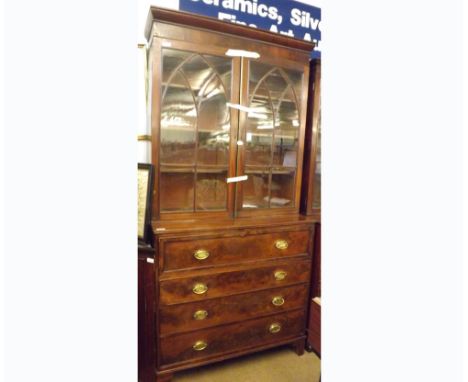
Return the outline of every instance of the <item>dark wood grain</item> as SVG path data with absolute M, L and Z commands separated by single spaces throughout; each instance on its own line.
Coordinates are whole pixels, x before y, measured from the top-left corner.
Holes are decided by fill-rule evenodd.
M 263 260 L 271 258 L 284 258 L 289 256 L 307 253 L 308 242 L 310 237 L 310 233 L 307 229 L 303 231 L 287 231 L 270 233 L 247 235 L 242 231 L 238 234 L 247 236 L 217 237 L 203 237 L 195 239 L 182 239 L 162 241 L 161 244 L 163 255 L 163 270 L 170 270 L 203 267 L 207 266 L 222 265 L 243 261 L 256 260 Z M 201 260 L 195 259 L 194 252 L 201 249 L 206 250 L 209 254 L 208 258 Z M 284 249 L 280 249 L 276 248 L 275 243 L 279 240 L 285 240 L 288 244 L 288 248 Z
M 213 274 L 206 274 L 200 273 L 196 276 L 179 279 L 175 279 L 160 281 L 159 295 L 161 304 L 175 304 L 187 302 L 202 301 L 207 299 L 257 290 L 266 289 L 279 286 L 301 283 L 309 281 L 311 262 L 310 260 L 303 260 L 295 261 L 291 260 L 289 261 L 281 261 L 271 262 L 271 265 L 247 269 L 236 271 L 231 271 Z M 208 288 L 206 293 L 201 295 L 195 294 L 192 289 L 196 283 L 204 283 Z M 287 272 L 287 277 L 280 281 L 276 280 L 274 274 L 278 269 Z
M 167 365 L 181 363 L 185 361 L 203 358 L 219 354 L 231 352 L 237 350 L 267 343 L 270 343 L 287 338 L 293 338 L 298 336 L 302 333 L 304 321 L 304 313 L 302 309 L 283 314 L 275 315 L 252 320 L 248 320 L 229 325 L 207 329 L 161 339 L 162 364 Z M 206 349 L 201 351 L 195 351 L 192 347 L 195 342 L 200 340 L 206 342 L 208 345 Z M 282 326 L 280 332 L 272 334 L 269 330 L 270 325 L 274 323 L 278 323 Z
M 162 336 L 179 332 L 195 330 L 218 325 L 235 322 L 270 314 L 300 308 L 305 306 L 308 293 L 308 284 L 302 284 L 294 286 L 275 288 L 264 291 L 242 294 L 199 302 L 167 306 L 161 306 L 159 315 L 160 319 L 160 332 Z M 194 313 L 199 310 L 207 311 L 208 315 L 204 320 L 198 320 L 194 319 Z M 272 302 L 274 297 L 279 297 L 284 298 L 284 304 L 280 306 L 275 306 Z

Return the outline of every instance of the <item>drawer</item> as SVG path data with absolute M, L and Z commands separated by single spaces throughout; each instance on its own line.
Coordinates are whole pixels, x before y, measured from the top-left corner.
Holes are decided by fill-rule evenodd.
M 234 322 L 299 308 L 306 306 L 308 291 L 308 284 L 302 284 L 293 286 L 270 289 L 262 291 L 243 294 L 197 302 L 160 307 L 159 320 L 160 332 L 163 336 L 168 334 L 206 328 L 212 326 Z
M 220 326 L 215 328 L 205 329 L 193 332 L 166 337 L 160 339 L 160 354 L 162 365 L 167 365 L 206 358 L 254 347 L 296 338 L 304 334 L 304 310 L 298 310 L 290 312 L 257 319 L 244 321 L 233 324 Z
M 196 276 L 160 281 L 159 286 L 159 290 L 160 304 L 165 305 L 189 302 L 202 301 L 208 299 L 246 292 L 306 282 L 309 282 L 310 277 L 311 259 L 304 260 L 277 261 L 270 265 L 256 268 L 252 267 L 238 270 L 215 273 L 203 274 Z
M 181 238 L 162 239 L 160 245 L 160 251 L 163 256 L 163 270 L 170 270 L 196 268 L 204 266 L 225 265 L 244 261 L 277 258 L 309 253 L 310 230 L 296 231 L 274 232 L 258 234 L 250 234 L 233 236 L 189 239 Z

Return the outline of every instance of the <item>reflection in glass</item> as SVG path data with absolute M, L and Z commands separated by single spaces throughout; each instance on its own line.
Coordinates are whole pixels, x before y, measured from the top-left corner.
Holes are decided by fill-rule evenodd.
M 284 69 L 255 61 L 249 61 L 249 94 L 248 107 L 253 110 L 247 114 L 247 120 L 245 142 L 245 166 L 262 166 L 267 169 L 268 177 L 261 178 L 266 182 L 266 190 L 263 194 L 264 202 L 255 204 L 257 208 L 267 208 L 294 207 L 294 199 L 295 173 L 297 165 L 298 143 L 300 128 L 300 118 L 299 111 L 300 99 L 298 99 L 302 83 L 302 73 L 297 71 Z M 278 185 L 285 186 L 285 191 L 277 190 Z M 244 194 L 253 188 L 245 190 Z
M 227 185 L 226 181 L 227 175 L 227 171 L 214 171 L 198 169 L 197 175 L 196 192 L 196 211 L 207 210 L 221 210 L 225 208 L 227 196 Z
M 173 77 L 174 83 L 166 87 L 165 94 L 162 105 L 161 118 L 160 159 L 161 163 L 176 163 L 193 164 L 195 160 L 196 120 L 197 114 L 194 100 L 191 91 L 186 87 L 181 86 L 174 84 L 179 82 L 183 84 L 184 78 L 179 72 Z
M 246 169 L 245 174 L 248 175 L 248 179 L 243 183 L 243 203 L 242 207 L 245 209 L 268 208 L 269 170 L 270 169 Z
M 191 201 L 187 200 L 178 209 L 204 210 L 215 209 L 226 209 L 227 198 L 226 193 L 226 186 L 219 186 L 222 173 L 225 183 L 229 159 L 229 147 L 231 123 L 229 110 L 226 104 L 230 101 L 232 60 L 228 58 L 185 52 L 172 49 L 163 49 L 162 92 L 160 161 L 162 165 L 183 165 L 190 168 L 194 175 L 191 185 L 191 191 L 186 195 L 191 195 Z M 206 175 L 199 170 L 199 166 L 215 166 L 218 175 Z M 173 210 L 163 207 L 163 201 L 161 197 L 161 210 Z M 193 189 L 195 178 L 197 186 Z M 206 199 L 209 194 L 210 204 Z
M 270 208 L 293 207 L 295 184 L 295 170 L 288 171 L 282 170 L 273 170 L 272 174 L 271 189 Z
M 298 108 L 294 99 L 294 95 L 290 86 L 287 86 L 281 95 L 276 108 L 275 137 L 273 163 L 275 165 L 280 165 L 290 167 L 296 167 L 297 150 L 299 135 L 299 119 Z
M 249 107 L 252 111 L 247 114 L 246 144 L 245 149 L 245 165 L 269 165 L 271 162 L 271 152 L 273 124 L 274 115 L 272 107 L 269 101 L 267 88 L 259 86 L 254 94 L 251 98 Z
M 223 90 L 222 84 L 218 77 L 213 77 L 199 94 L 199 104 L 198 153 L 198 163 L 203 164 L 227 165 L 229 152 L 228 151 L 230 136 L 229 137 L 230 127 L 230 111 L 226 105 L 228 101 Z

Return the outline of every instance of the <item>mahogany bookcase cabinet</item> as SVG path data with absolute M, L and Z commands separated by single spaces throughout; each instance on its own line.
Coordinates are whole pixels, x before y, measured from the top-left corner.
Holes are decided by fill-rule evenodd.
M 150 47 L 148 56 L 152 159 L 155 170 L 152 211 L 153 252 L 147 252 L 146 262 L 141 259 L 145 274 L 155 282 L 141 282 L 142 288 L 154 288 L 144 293 L 145 306 L 140 321 L 140 378 L 150 381 L 170 381 L 174 372 L 289 343 L 299 355 L 303 353 L 305 344 L 315 219 L 300 213 L 309 77 L 309 59 L 312 43 L 213 19 L 151 6 L 145 32 Z

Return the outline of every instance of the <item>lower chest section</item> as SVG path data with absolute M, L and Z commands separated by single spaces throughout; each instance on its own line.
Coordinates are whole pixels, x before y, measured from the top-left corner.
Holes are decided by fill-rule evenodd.
M 250 352 L 267 347 L 295 341 L 305 336 L 306 307 L 308 299 L 311 270 L 311 253 L 313 233 L 309 225 L 276 228 L 225 230 L 196 234 L 163 235 L 157 238 L 157 247 L 156 314 L 158 361 L 158 368 L 162 369 L 201 363 Z

